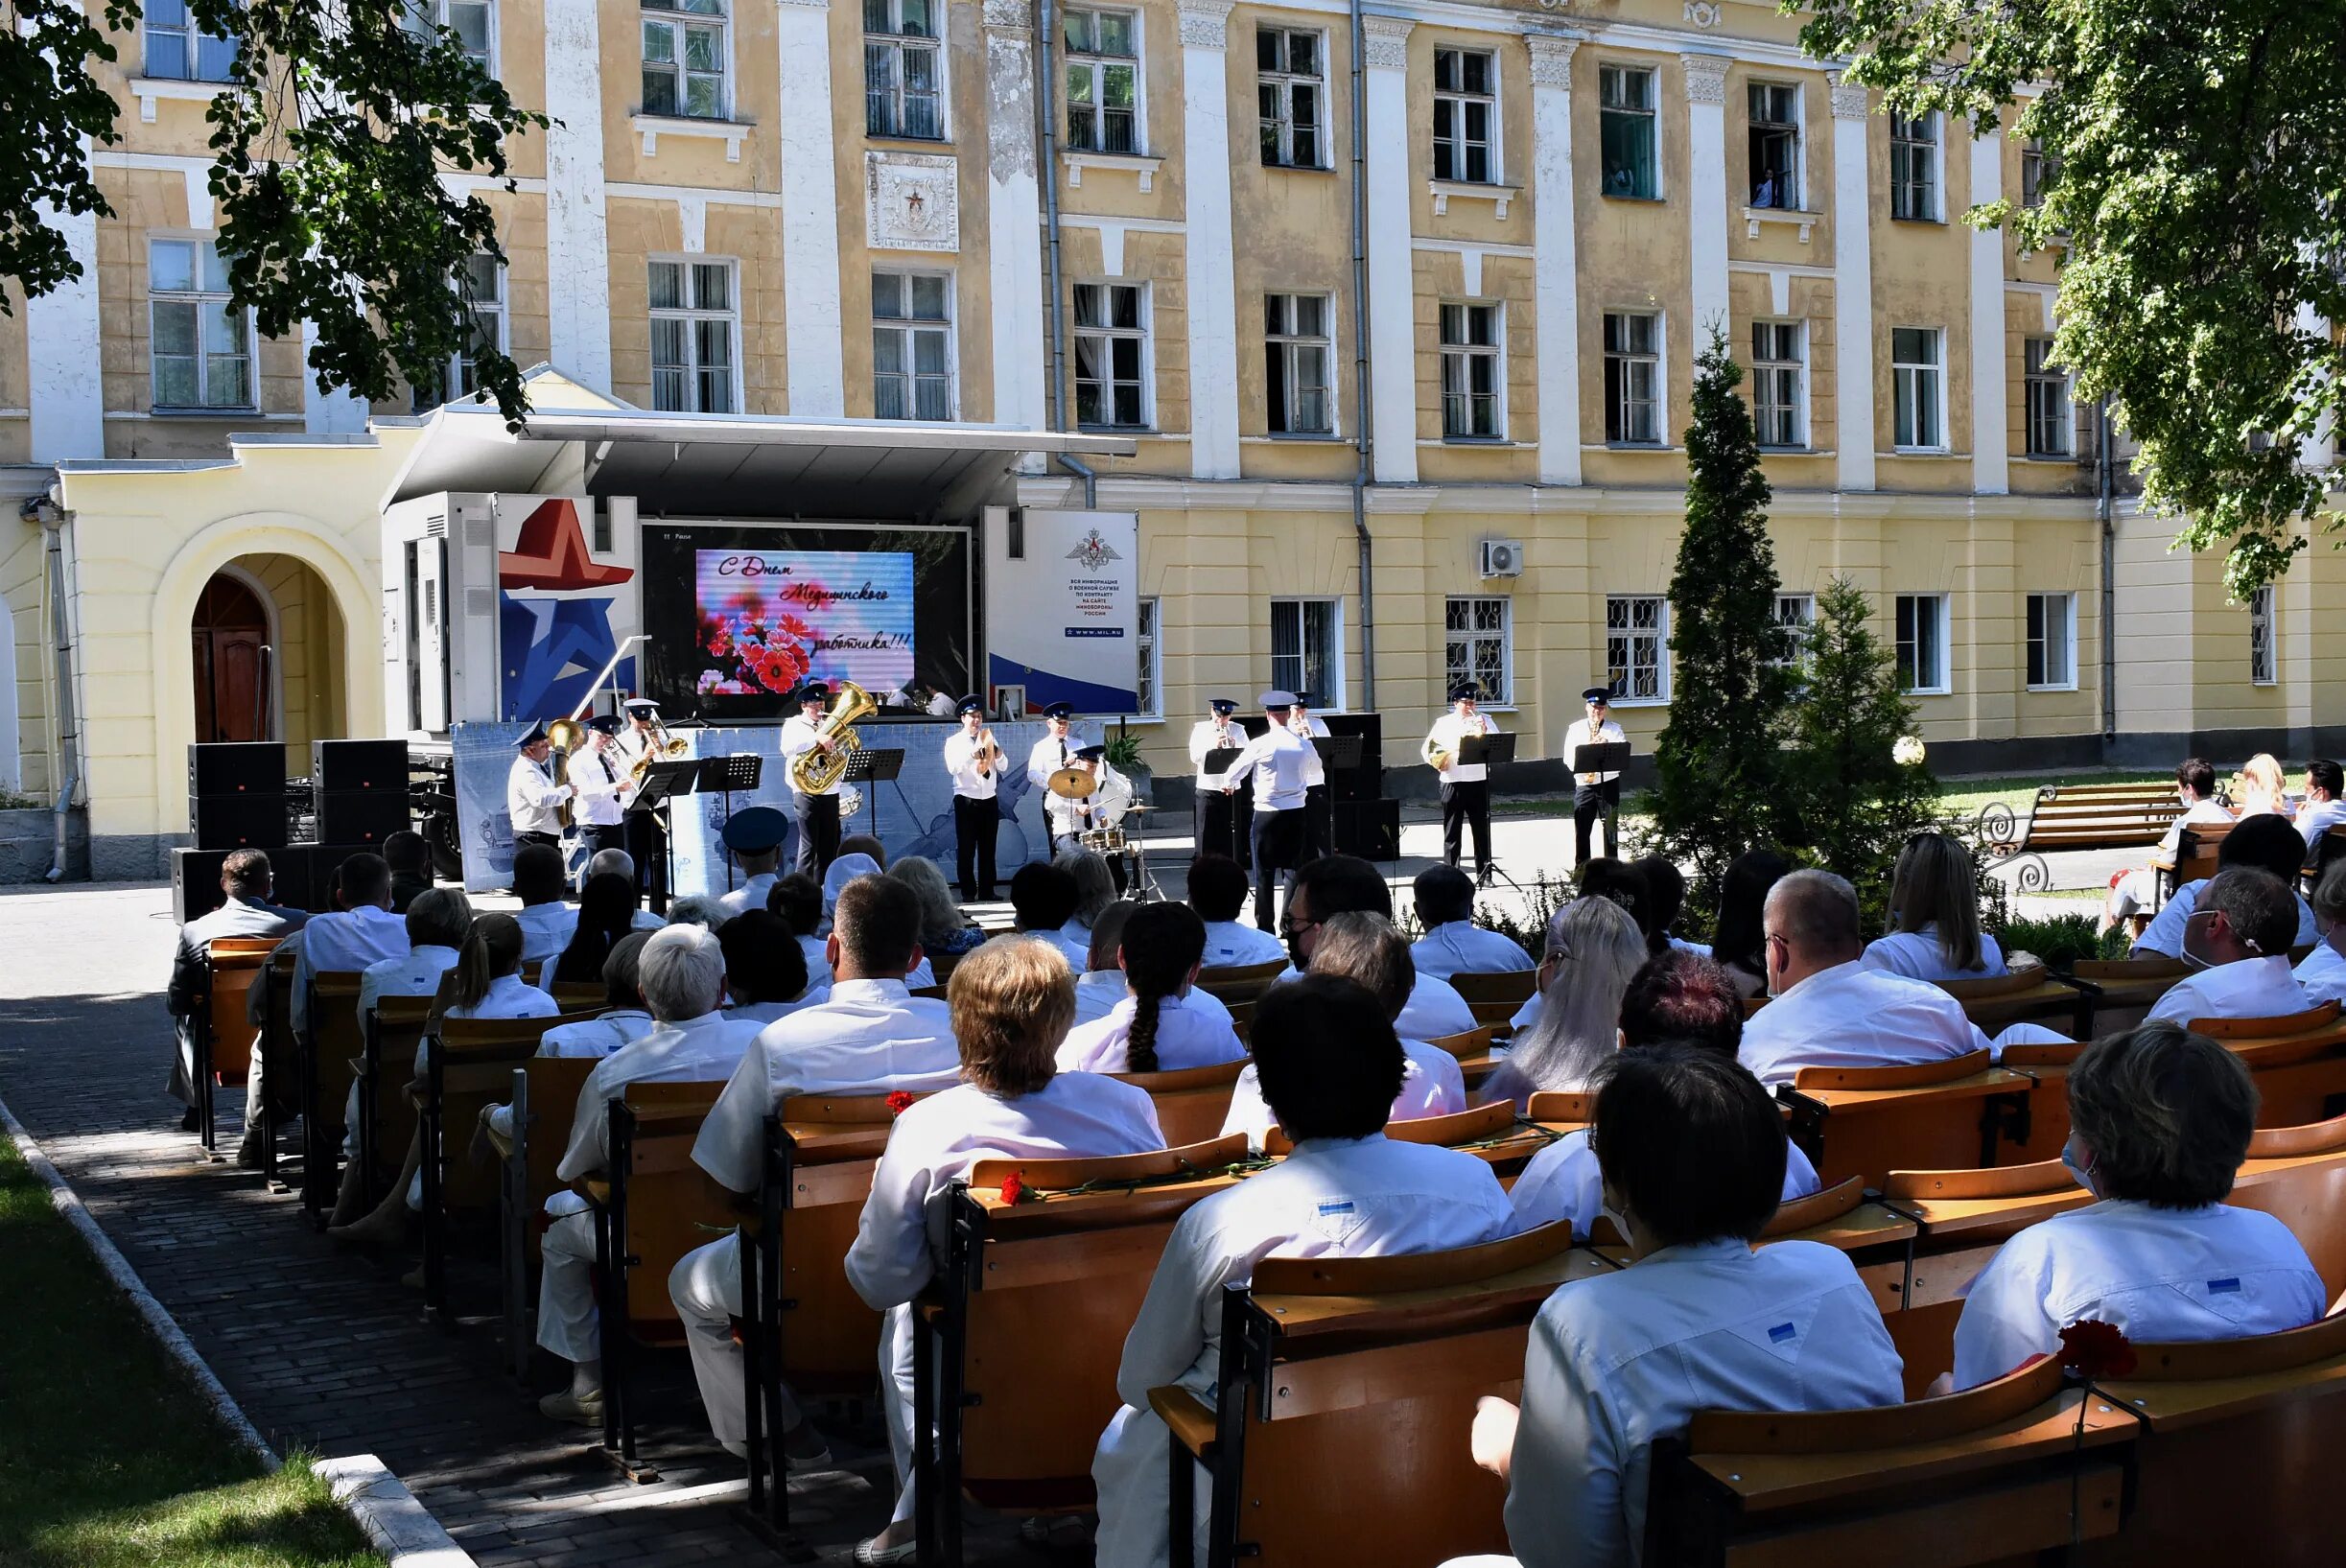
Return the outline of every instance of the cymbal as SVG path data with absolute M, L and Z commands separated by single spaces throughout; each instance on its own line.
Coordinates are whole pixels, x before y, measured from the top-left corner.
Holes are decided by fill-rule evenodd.
M 1126 814 L 1145 813 L 1158 809 L 1152 806 L 1143 804 L 1134 804 L 1125 807 Z
M 1070 766 L 1051 772 L 1046 781 L 1046 786 L 1050 792 L 1063 798 L 1080 800 L 1089 798 L 1096 789 L 1096 781 L 1091 773 L 1082 768 Z

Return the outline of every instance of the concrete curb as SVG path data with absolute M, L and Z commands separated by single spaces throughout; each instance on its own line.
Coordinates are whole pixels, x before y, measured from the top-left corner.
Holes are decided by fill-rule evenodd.
M 182 1369 L 211 1411 L 235 1439 L 273 1471 L 283 1463 L 161 1303 L 152 1295 L 38 1144 L 0 1100 L 0 1128 L 49 1192 L 53 1205 L 79 1234 L 109 1279 L 126 1297 L 167 1353 Z M 375 1455 L 316 1461 L 314 1467 L 393 1568 L 476 1568 L 473 1560 Z

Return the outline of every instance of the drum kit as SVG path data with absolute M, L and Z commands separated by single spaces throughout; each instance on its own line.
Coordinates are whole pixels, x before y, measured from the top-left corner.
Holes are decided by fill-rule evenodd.
M 1144 840 L 1138 836 L 1128 839 L 1120 821 L 1124 816 L 1142 817 L 1156 808 L 1148 805 L 1136 803 L 1121 807 L 1118 824 L 1082 831 L 1077 837 L 1082 848 L 1123 862 L 1127 872 L 1123 882 L 1134 898 L 1144 901 L 1163 896 L 1147 870 Z M 1084 801 L 1091 798 L 1098 786 L 1094 775 L 1087 769 L 1070 766 L 1053 771 L 1046 780 L 1047 790 L 1064 800 Z

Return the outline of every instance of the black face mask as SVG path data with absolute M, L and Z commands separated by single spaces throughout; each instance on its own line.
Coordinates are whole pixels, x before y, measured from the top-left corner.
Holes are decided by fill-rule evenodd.
M 1301 937 L 1292 924 L 1283 923 L 1280 939 L 1288 953 L 1292 967 L 1301 973 L 1308 971 L 1308 963 L 1301 948 Z

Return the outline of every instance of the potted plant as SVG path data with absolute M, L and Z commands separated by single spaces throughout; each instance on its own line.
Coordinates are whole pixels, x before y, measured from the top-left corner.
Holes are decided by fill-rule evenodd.
M 1141 758 L 1141 739 L 1119 722 L 1118 729 L 1103 741 L 1103 751 L 1106 761 L 1132 782 L 1136 804 L 1151 801 L 1151 771 Z

